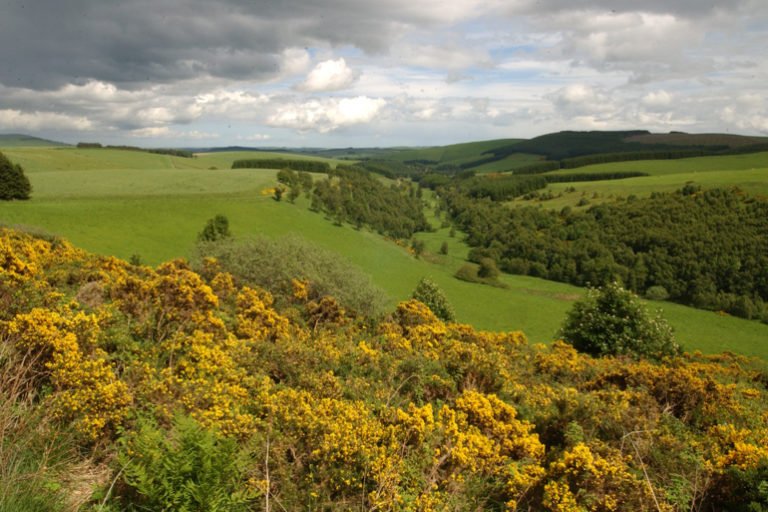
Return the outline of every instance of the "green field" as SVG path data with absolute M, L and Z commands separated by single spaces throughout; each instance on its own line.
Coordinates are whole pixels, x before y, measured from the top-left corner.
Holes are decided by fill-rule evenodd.
M 28 227 L 63 236 L 86 250 L 126 258 L 138 254 L 145 263 L 154 264 L 176 257 L 190 257 L 198 234 L 207 220 L 217 214 L 227 215 L 234 236 L 299 234 L 325 248 L 332 249 L 366 271 L 395 301 L 408 297 L 421 277 L 430 277 L 442 288 L 457 311 L 458 320 L 486 329 L 523 329 L 534 342 L 550 341 L 572 302 L 584 291 L 572 286 L 529 277 L 504 275 L 501 279 L 508 289 L 463 282 L 451 276 L 463 264 L 468 248 L 446 228 L 418 235 L 426 242 L 427 253 L 417 260 L 404 248 L 369 231 L 334 225 L 321 215 L 308 211 L 308 201 L 302 197 L 296 204 L 274 201 L 265 191 L 276 184 L 274 170 L 228 169 L 236 158 L 273 158 L 276 154 L 239 152 L 206 154 L 190 159 L 132 151 L 96 149 L 20 149 L 3 150 L 8 157 L 24 166 L 33 186 L 32 200 L 0 203 L 0 223 Z M 768 338 L 768 326 L 667 303 L 661 303 L 686 348 L 712 352 L 726 349 L 768 358 L 768 347 L 760 343 Z M 442 242 L 448 243 L 448 256 L 437 254 Z M 676 175 L 659 175 L 652 179 L 666 179 Z M 717 171 L 698 175 L 717 176 Z M 433 217 L 433 225 L 440 226 L 440 221 Z M 629 181 L 608 182 L 613 186 Z M 737 171 L 732 176 L 753 171 Z
M 751 195 L 768 197 L 768 151 L 752 154 L 688 158 L 689 159 L 637 161 L 600 164 L 571 169 L 563 169 L 546 173 L 554 175 L 574 175 L 586 173 L 593 174 L 632 171 L 646 172 L 649 176 L 614 180 L 562 183 L 554 183 L 547 186 L 543 193 L 551 192 L 553 198 L 526 200 L 521 198 L 514 200 L 510 204 L 532 204 L 554 209 L 560 209 L 566 206 L 575 207 L 585 198 L 590 202 L 585 207 L 604 202 L 610 202 L 633 195 L 637 197 L 646 197 L 655 192 L 673 192 L 680 189 L 687 184 L 692 184 L 706 188 L 718 188 L 738 187 Z
M 615 172 L 634 171 L 643 172 L 653 176 L 688 173 L 699 173 L 721 171 L 752 170 L 763 168 L 768 168 L 768 152 L 722 156 L 697 157 L 671 160 L 644 160 L 598 164 L 571 169 L 561 169 L 547 174 L 611 173 Z

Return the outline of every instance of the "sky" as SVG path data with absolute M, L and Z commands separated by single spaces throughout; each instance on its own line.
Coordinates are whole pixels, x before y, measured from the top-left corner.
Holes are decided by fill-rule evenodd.
M 254 146 L 259 147 L 359 147 L 422 146 L 501 138 L 528 138 L 554 131 L 644 129 L 654 132 L 729 133 L 768 135 L 768 0 L 747 0 L 372 0 L 0 0 L 0 133 L 23 133 L 71 143 L 82 141 L 154 147 Z

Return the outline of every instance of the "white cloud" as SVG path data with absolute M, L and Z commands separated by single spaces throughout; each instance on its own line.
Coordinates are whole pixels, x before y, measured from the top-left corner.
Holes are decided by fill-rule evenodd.
M 364 96 L 349 98 L 328 98 L 320 100 L 316 99 L 300 103 L 292 103 L 278 107 L 277 111 L 267 119 L 267 125 L 290 128 L 303 132 L 314 131 L 325 133 L 347 126 L 371 122 L 378 116 L 386 104 L 386 100 L 379 98 L 371 98 Z
M 615 111 L 616 108 L 611 97 L 606 92 L 584 84 L 573 84 L 560 89 L 550 96 L 551 100 L 560 111 L 568 115 L 576 117 L 581 116 L 588 116 Z
M 282 72 L 284 75 L 291 76 L 305 72 L 309 67 L 311 60 L 309 53 L 306 49 L 300 48 L 289 48 L 282 52 L 281 67 Z
M 150 127 L 132 130 L 130 132 L 131 136 L 138 138 L 151 138 L 176 139 L 207 140 L 218 139 L 220 135 L 215 133 L 196 130 L 186 131 L 179 131 L 173 130 L 167 126 Z
M 344 58 L 332 60 L 328 60 L 318 63 L 308 75 L 305 81 L 297 87 L 300 90 L 310 92 L 337 91 L 350 87 L 358 78 L 359 74 L 349 68 Z
M 168 126 L 164 126 L 160 127 L 149 127 L 131 130 L 130 135 L 134 137 L 145 138 L 155 137 L 162 138 L 168 138 L 173 136 L 173 133 Z
M 0 128 L 7 130 L 30 130 L 35 131 L 44 129 L 55 130 L 74 130 L 81 131 L 93 129 L 93 125 L 89 119 L 81 116 L 73 116 L 55 112 L 35 111 L 29 112 L 13 109 L 0 109 Z
M 268 134 L 254 134 L 250 135 L 238 135 L 237 140 L 253 142 L 260 142 L 270 140 L 271 136 Z
M 652 109 L 666 108 L 672 103 L 673 97 L 669 93 L 664 90 L 661 90 L 648 93 L 642 97 L 641 102 L 645 107 Z

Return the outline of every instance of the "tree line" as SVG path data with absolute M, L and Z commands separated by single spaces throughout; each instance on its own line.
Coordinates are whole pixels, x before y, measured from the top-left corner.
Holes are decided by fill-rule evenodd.
M 353 167 L 339 167 L 329 172 L 328 179 L 316 181 L 312 192 L 311 208 L 325 213 L 337 223 L 349 222 L 357 227 L 368 226 L 380 233 L 398 239 L 408 239 L 416 232 L 431 229 L 423 211 L 423 205 L 418 187 L 409 182 L 402 181 L 386 185 L 379 179 L 364 170 Z
M 292 159 L 272 158 L 274 159 L 245 159 L 235 160 L 232 164 L 231 169 L 245 168 L 268 169 L 289 169 L 297 171 L 324 173 L 330 172 L 331 168 L 328 163 L 320 161 Z

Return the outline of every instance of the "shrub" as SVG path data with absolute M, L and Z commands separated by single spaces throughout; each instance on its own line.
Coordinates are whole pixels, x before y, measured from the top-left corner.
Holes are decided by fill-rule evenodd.
M 330 295 L 336 298 L 344 308 L 364 315 L 374 317 L 382 315 L 388 306 L 389 298 L 362 271 L 335 253 L 323 249 L 297 236 L 291 236 L 278 239 L 259 237 L 239 240 L 229 239 L 214 243 L 200 242 L 197 248 L 198 255 L 197 260 L 201 262 L 207 255 L 216 258 L 222 270 L 230 273 L 241 284 L 260 287 L 269 291 L 278 302 L 290 301 L 293 294 L 292 279 L 308 281 L 313 294 L 318 298 L 324 295 Z
M 652 318 L 636 296 L 615 282 L 599 289 L 590 289 L 585 297 L 575 303 L 559 333 L 562 338 L 573 345 L 577 350 L 594 355 L 614 355 L 627 354 L 658 358 L 679 353 L 681 349 L 674 340 L 671 326 L 658 314 Z
M 202 232 L 198 234 L 198 241 L 204 241 L 211 242 L 230 237 L 229 224 L 227 217 L 219 214 L 208 220 Z
M 18 164 L 14 165 L 0 152 L 0 199 L 4 200 L 19 199 L 28 199 L 31 192 L 31 186 L 29 181 L 25 175 L 23 169 Z
M 654 300 L 659 301 L 668 299 L 670 295 L 666 288 L 662 286 L 658 285 L 650 286 L 646 291 L 646 297 L 650 300 Z
M 419 282 L 411 297 L 423 303 L 439 318 L 444 321 L 455 321 L 455 315 L 454 311 L 444 294 L 437 284 L 426 278 L 422 278 Z
M 486 258 L 481 258 L 479 262 L 480 266 L 478 270 L 478 276 L 487 279 L 494 280 L 498 277 L 500 273 L 495 261 L 491 258 L 484 257 Z

